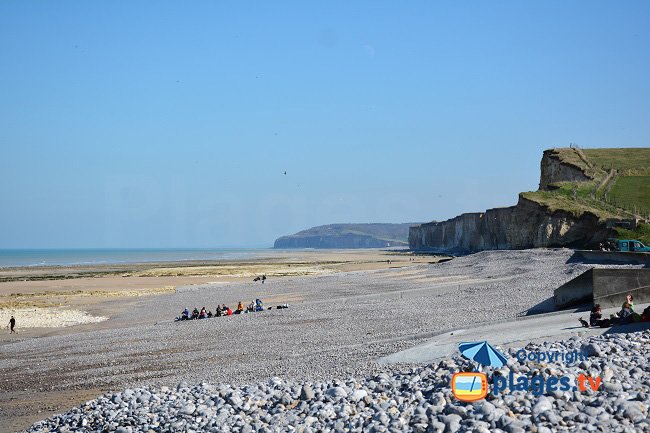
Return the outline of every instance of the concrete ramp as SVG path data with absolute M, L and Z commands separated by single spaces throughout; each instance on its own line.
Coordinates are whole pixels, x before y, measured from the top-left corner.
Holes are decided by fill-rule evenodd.
M 504 348 L 513 347 L 523 347 L 532 342 L 537 342 L 561 340 L 578 335 L 585 337 L 607 333 L 624 332 L 633 332 L 650 329 L 650 322 L 637 323 L 609 328 L 582 328 L 578 321 L 580 317 L 588 319 L 588 312 L 563 311 L 516 319 L 504 322 L 484 323 L 471 328 L 459 329 L 443 333 L 432 338 L 426 342 L 400 352 L 379 359 L 379 363 L 429 363 L 458 352 L 458 344 L 462 342 L 487 340 L 491 344 Z M 619 307 L 602 310 L 605 316 L 618 311 Z M 647 305 L 638 305 L 638 310 L 642 311 Z
M 556 307 L 561 309 L 587 303 L 600 304 L 602 308 L 619 307 L 624 303 L 627 294 L 632 294 L 635 300 L 635 304 L 650 303 L 650 269 L 603 269 L 593 268 L 561 286 L 554 291 L 554 300 Z

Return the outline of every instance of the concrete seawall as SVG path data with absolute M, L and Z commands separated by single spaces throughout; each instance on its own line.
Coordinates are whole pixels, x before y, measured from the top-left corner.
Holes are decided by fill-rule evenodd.
M 640 252 L 628 252 L 580 250 L 576 250 L 571 260 L 583 263 L 594 264 L 628 264 L 643 265 L 646 267 L 650 267 L 650 253 Z
M 593 269 L 587 271 L 556 289 L 554 293 L 554 301 L 557 308 L 567 308 L 577 305 L 587 303 L 599 304 L 604 308 L 621 306 L 625 300 L 627 294 L 633 294 L 636 304 L 650 303 L 650 269 Z

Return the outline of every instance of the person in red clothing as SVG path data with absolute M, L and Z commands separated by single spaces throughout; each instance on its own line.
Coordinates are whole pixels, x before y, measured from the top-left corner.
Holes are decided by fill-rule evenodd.
M 233 312 L 228 306 L 227 311 L 227 315 L 230 316 L 234 313 Z

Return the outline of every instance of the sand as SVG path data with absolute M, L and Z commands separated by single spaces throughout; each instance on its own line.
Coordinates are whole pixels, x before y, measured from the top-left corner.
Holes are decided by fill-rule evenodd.
M 51 328 L 66 327 L 84 324 L 96 323 L 108 320 L 108 317 L 98 316 L 93 316 L 84 311 L 62 307 L 41 307 L 39 308 L 28 308 L 6 309 L 0 310 L 0 323 L 8 323 L 11 316 L 20 318 L 20 321 L 16 323 L 16 328 L 17 332 L 24 328 Z
M 0 326 L 6 326 L 11 315 L 15 315 L 18 321 L 17 326 L 23 338 L 53 335 L 58 333 L 76 332 L 72 329 L 62 329 L 58 332 L 57 328 L 69 328 L 74 325 L 95 325 L 84 329 L 105 329 L 121 325 L 103 323 L 106 317 L 114 317 L 137 304 L 137 297 L 165 295 L 175 292 L 178 286 L 186 290 L 205 284 L 213 285 L 245 282 L 253 286 L 253 277 L 264 275 L 270 280 L 278 278 L 325 275 L 334 273 L 392 268 L 436 261 L 436 257 L 405 254 L 400 251 L 368 250 L 268 250 L 267 256 L 246 261 L 180 262 L 76 266 L 56 266 L 0 268 Z M 294 293 L 285 298 L 285 302 L 299 300 Z M 0 344 L 11 341 L 4 335 L 0 335 Z
M 238 284 L 251 290 L 266 289 L 266 302 L 296 304 L 304 301 L 304 293 L 288 290 L 268 293 L 275 283 L 297 277 L 314 277 L 345 272 L 364 272 L 382 269 L 397 269 L 437 261 L 436 257 L 409 255 L 378 250 L 344 250 L 276 251 L 270 250 L 267 257 L 245 262 L 189 262 L 116 265 L 33 267 L 0 269 L 0 327 L 6 327 L 11 313 L 17 317 L 17 334 L 10 335 L 8 331 L 0 332 L 0 347 L 4 347 L 9 355 L 25 361 L 15 344 L 68 336 L 75 341 L 78 336 L 142 326 L 137 317 L 150 299 L 166 298 L 178 293 L 201 293 L 206 286 L 218 291 L 220 286 L 226 290 L 230 284 Z M 26 427 L 34 421 L 89 399 L 107 390 L 94 381 L 77 383 L 61 381 L 61 386 L 56 386 L 61 371 L 54 370 L 44 374 L 32 371 L 29 362 L 25 368 L 4 370 L 0 386 L 0 432 L 12 432 Z M 67 355 L 54 349 L 53 356 L 72 366 L 75 355 Z M 269 279 L 264 286 L 252 282 L 253 276 L 265 273 Z M 160 320 L 168 321 L 174 312 L 163 312 Z M 24 381 L 25 376 L 37 381 L 30 384 Z M 48 366 L 51 362 L 43 362 L 41 366 Z M 148 317 L 143 323 L 152 323 Z M 47 386 L 42 380 L 50 382 Z

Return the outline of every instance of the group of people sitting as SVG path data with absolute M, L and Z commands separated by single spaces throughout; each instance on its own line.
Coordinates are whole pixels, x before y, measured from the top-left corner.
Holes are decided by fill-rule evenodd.
M 176 318 L 176 321 L 185 320 L 205 319 L 208 318 L 226 316 L 230 316 L 234 314 L 238 314 L 256 312 L 265 310 L 265 308 L 262 301 L 258 298 L 250 303 L 246 308 L 241 301 L 238 304 L 237 309 L 233 311 L 233 310 L 224 304 L 217 306 L 214 315 L 211 311 L 207 311 L 204 306 L 200 311 L 198 308 L 194 308 L 191 314 L 186 307 L 180 316 Z M 288 308 L 288 304 L 283 304 L 276 306 L 276 309 L 281 309 Z M 266 309 L 270 310 L 274 307 L 270 306 Z
M 650 306 L 645 308 L 641 315 L 634 311 L 633 295 L 628 294 L 625 301 L 622 306 L 621 310 L 617 313 L 611 314 L 609 318 L 602 318 L 602 310 L 599 304 L 595 304 L 591 311 L 590 315 L 589 324 L 581 318 L 579 320 L 583 327 L 609 327 L 615 325 L 620 325 L 638 322 L 650 322 Z

